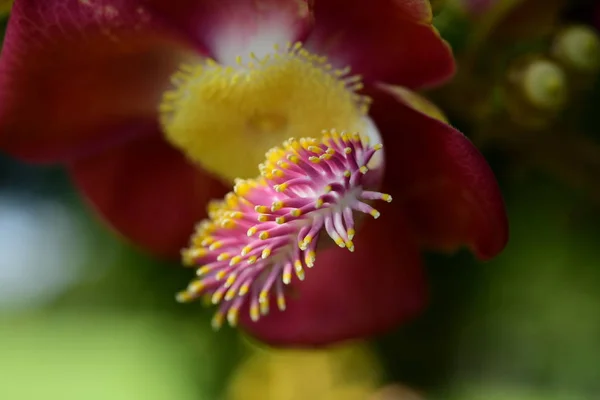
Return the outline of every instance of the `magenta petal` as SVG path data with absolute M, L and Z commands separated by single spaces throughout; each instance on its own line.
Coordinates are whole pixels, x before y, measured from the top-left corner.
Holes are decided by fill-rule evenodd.
M 354 72 L 360 74 L 368 81 L 379 81 L 401 85 L 411 88 L 418 88 L 438 84 L 449 78 L 454 72 L 454 61 L 450 47 L 440 37 L 438 33 L 431 25 L 431 12 L 428 0 L 376 0 L 366 3 L 360 0 L 316 0 L 314 8 L 315 26 L 308 39 L 307 46 L 311 51 L 328 56 L 337 67 L 350 66 Z
M 276 43 L 281 45 L 303 39 L 311 26 L 312 17 L 307 0 L 178 0 L 169 2 L 162 0 L 149 0 L 153 8 L 168 18 L 172 23 L 180 26 L 186 31 L 188 36 L 195 39 L 199 48 L 221 63 L 235 64 L 237 56 L 248 57 L 252 51 L 259 57 L 273 51 L 273 47 Z
M 499 253 L 506 245 L 508 238 L 508 224 L 503 199 L 493 173 L 483 156 L 464 135 L 446 123 L 425 115 L 404 102 L 406 98 L 389 94 L 382 89 L 369 93 L 374 99 L 371 115 L 381 132 L 386 150 L 386 175 L 384 179 L 384 190 L 392 194 L 396 204 L 403 207 L 412 230 L 425 247 L 451 251 L 465 244 L 481 259 L 488 259 Z
M 17 0 L 14 6 L 8 26 L 0 61 L 0 148 L 23 158 L 42 161 L 59 161 L 74 158 L 99 146 L 128 139 L 120 135 L 123 129 L 128 130 L 141 119 L 154 117 L 162 91 L 167 87 L 169 76 L 189 53 L 144 5 L 145 1 L 121 0 Z
M 114 228 L 132 242 L 158 255 L 176 258 L 180 256 L 180 249 L 187 245 L 195 224 L 206 217 L 206 209 L 209 199 L 220 198 L 228 191 L 223 185 L 200 169 L 188 163 L 183 155 L 168 145 L 159 134 L 156 126 L 147 125 L 148 133 L 143 139 L 139 139 L 97 155 L 77 161 L 69 167 L 74 181 L 92 205 L 110 224 Z
M 358 233 L 355 241 L 356 249 L 354 253 L 335 247 L 318 253 L 316 265 L 306 272 L 306 280 L 294 285 L 287 302 L 287 309 L 281 313 L 272 302 L 271 313 L 257 322 L 252 322 L 245 312 L 241 319 L 245 330 L 257 338 L 271 345 L 307 347 L 326 345 L 349 339 L 371 336 L 392 329 L 421 310 L 425 303 L 426 293 L 418 251 L 406 226 L 401 221 L 402 217 L 401 210 L 392 203 L 378 208 L 382 215 L 377 221 L 368 220 Z

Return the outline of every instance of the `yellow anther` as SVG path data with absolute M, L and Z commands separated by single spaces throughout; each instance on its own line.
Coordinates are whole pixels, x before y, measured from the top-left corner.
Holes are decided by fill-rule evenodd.
M 347 230 L 347 235 L 350 240 L 352 240 L 354 237 L 356 233 L 355 229 L 351 228 Z
M 365 174 L 370 170 L 366 167 L 368 166 L 361 166 L 359 169 L 359 171 L 363 174 Z
M 346 169 L 343 173 L 344 177 L 348 177 L 347 178 L 351 177 L 351 171 L 347 170 Z
M 204 237 L 200 244 L 202 247 L 206 247 L 211 245 L 215 240 L 214 238 L 210 237 Z
M 217 261 L 223 261 L 228 259 L 232 256 L 229 253 L 225 252 L 222 253 L 218 255 L 220 256 L 217 257 Z
M 225 219 L 221 221 L 221 227 L 228 229 L 231 229 L 236 227 L 236 222 L 231 219 Z
M 262 252 L 261 257 L 264 259 L 268 258 L 271 254 L 271 249 L 269 248 L 265 248 Z
M 284 203 L 281 201 L 276 201 L 272 203 L 271 207 L 271 211 L 274 212 L 280 210 L 282 207 L 283 209 Z
M 259 239 L 264 240 L 268 239 L 270 236 L 270 234 L 266 231 L 264 231 L 259 234 Z
M 253 303 L 250 308 L 250 314 L 251 320 L 255 322 L 259 320 L 260 316 L 260 313 L 259 306 L 257 303 Z
M 247 262 L 247 264 L 251 265 L 255 263 L 258 259 L 259 258 L 255 255 L 251 255 L 253 256 L 248 257 Z
M 213 251 L 218 249 L 222 247 L 222 243 L 218 241 L 216 241 L 209 246 L 209 250 Z
M 230 266 L 233 266 L 237 264 L 242 260 L 242 256 L 238 255 L 237 255 L 233 257 L 232 257 L 229 263 Z
M 284 216 L 280 216 L 275 219 L 275 220 L 277 224 L 283 224 L 287 221 L 286 220 Z
M 277 299 L 277 304 L 280 311 L 284 311 L 286 309 L 286 305 L 285 298 L 282 294 L 278 294 Z
M 248 283 L 244 283 L 240 288 L 238 294 L 239 296 L 243 296 L 245 295 L 249 292 L 250 288 L 250 284 Z
M 227 272 L 223 270 L 220 271 L 219 271 L 215 274 L 215 278 L 216 280 L 220 280 L 224 279 L 227 274 Z
M 253 226 L 254 227 L 249 228 L 247 232 L 247 236 L 250 237 L 254 235 L 255 233 L 256 235 L 257 229 L 258 231 L 257 227 Z
M 380 143 L 373 146 L 374 151 L 375 150 L 378 151 L 382 149 L 383 147 L 384 146 Z
M 193 293 L 197 293 L 201 291 L 205 288 L 205 285 L 203 280 L 194 280 L 196 281 L 192 281 L 188 286 L 187 291 Z
M 237 326 L 239 313 L 239 309 L 236 307 L 232 307 L 228 310 L 227 314 L 227 318 L 229 325 L 233 327 Z
M 344 149 L 344 153 L 347 154 L 353 153 L 352 152 L 352 148 L 348 147 L 345 147 Z
M 353 242 L 350 240 L 346 240 L 345 243 L 346 249 L 347 247 L 349 251 L 354 252 L 355 249 L 354 246 Z
M 176 294 L 176 301 L 180 303 L 185 303 L 190 301 L 194 299 L 195 297 L 193 294 L 186 291 L 181 291 Z
M 344 242 L 341 238 L 342 237 L 336 237 L 334 240 L 334 241 L 339 247 L 343 248 L 345 247 L 345 243 Z
M 370 211 L 370 215 L 375 219 L 379 218 L 380 214 L 380 212 L 374 209 Z
M 203 266 L 197 270 L 196 273 L 199 276 L 205 275 L 211 271 L 211 270 L 210 266 Z
M 248 245 L 246 245 L 241 251 L 241 255 L 244 256 L 248 254 L 252 249 L 252 247 Z
M 214 330 L 217 330 L 221 328 L 223 324 L 224 320 L 224 316 L 225 317 L 223 313 L 219 311 L 217 311 L 213 317 L 212 322 L 211 320 L 211 325 Z
M 324 202 L 322 198 L 318 198 L 315 203 L 315 208 L 319 209 L 320 208 L 323 206 Z
M 218 290 L 212 295 L 211 300 L 212 304 L 217 304 L 221 302 L 223 296 L 223 292 L 222 290 Z
M 328 186 L 325 186 L 323 190 L 324 190 L 324 193 L 330 193 L 332 190 L 332 186 L 330 185 L 326 185 Z
M 321 161 L 320 157 L 312 156 L 311 156 L 307 159 L 311 162 L 314 163 L 320 163 Z
M 278 160 L 280 161 L 277 161 L 277 165 L 281 168 L 284 169 L 288 169 L 290 168 L 290 164 L 282 160 Z
M 263 302 L 259 302 L 260 307 L 260 311 L 262 315 L 267 315 L 269 312 L 269 307 L 270 307 L 268 298 L 266 298 Z
M 316 261 L 316 253 L 312 250 L 306 253 L 305 260 L 306 265 L 310 268 L 314 266 L 314 262 Z
M 259 294 L 259 301 L 260 303 L 267 302 L 268 300 L 268 291 L 264 290 L 262 290 Z
M 225 301 L 229 301 L 233 299 L 237 294 L 237 291 L 232 286 L 226 293 L 224 299 Z
M 274 186 L 274 190 L 279 193 L 284 191 L 287 190 L 288 186 L 288 184 L 287 183 L 283 183 Z
M 261 214 L 268 213 L 270 211 L 268 207 L 263 205 L 258 205 L 253 209 L 258 213 L 263 213 Z
M 287 285 L 291 283 L 291 277 L 292 279 L 291 272 L 287 271 L 286 270 L 283 274 L 282 279 L 283 283 Z
M 302 210 L 300 209 L 295 209 L 290 212 L 290 214 L 294 217 L 300 217 L 302 214 Z
M 382 200 L 383 200 L 389 203 L 392 202 L 392 196 L 388 194 L 383 194 L 382 196 Z
M 227 288 L 232 286 L 235 282 L 237 278 L 237 274 L 233 273 L 229 275 L 224 285 Z
M 258 221 L 261 222 L 267 222 L 269 219 L 269 215 L 265 214 L 260 214 L 257 218 Z

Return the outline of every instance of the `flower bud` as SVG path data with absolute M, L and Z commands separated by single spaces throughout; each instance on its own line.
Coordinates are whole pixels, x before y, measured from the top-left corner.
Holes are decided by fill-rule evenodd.
M 506 88 L 506 106 L 513 120 L 519 124 L 531 128 L 540 128 L 546 126 L 564 107 L 568 97 L 569 88 L 565 72 L 561 66 L 553 61 L 539 56 L 518 60 L 510 67 L 508 78 L 509 82 Z
M 553 44 L 552 53 L 556 60 L 572 71 L 578 73 L 588 74 L 597 72 L 600 68 L 600 39 L 596 31 L 590 27 L 582 25 L 578 25 L 565 28 L 556 37 Z

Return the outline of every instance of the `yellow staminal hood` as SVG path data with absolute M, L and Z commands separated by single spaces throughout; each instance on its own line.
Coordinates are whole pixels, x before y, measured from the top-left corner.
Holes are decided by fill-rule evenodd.
M 335 69 L 325 58 L 309 53 L 299 42 L 281 49 L 277 45 L 272 53 L 258 59 L 253 53 L 246 62 L 238 57 L 236 66 L 225 66 L 209 59 L 195 66 L 183 65 L 172 78 L 174 88 L 164 93 L 160 108 L 161 122 L 168 141 L 186 154 L 191 160 L 226 181 L 233 182 L 235 178 L 252 176 L 258 164 L 264 159 L 266 150 L 290 137 L 303 137 L 309 132 L 319 132 L 324 129 L 336 128 L 351 131 L 364 132 L 368 130 L 366 116 L 370 99 L 357 93 L 362 87 L 361 76 L 351 76 L 349 68 Z

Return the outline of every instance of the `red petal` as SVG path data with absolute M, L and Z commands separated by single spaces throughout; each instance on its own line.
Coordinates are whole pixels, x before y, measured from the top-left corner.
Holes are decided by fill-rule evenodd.
M 492 171 L 484 158 L 470 141 L 461 133 L 443 122 L 425 115 L 403 102 L 407 98 L 386 94 L 383 89 L 370 93 L 374 98 L 371 114 L 382 135 L 386 150 L 386 175 L 384 179 L 384 190 L 392 193 L 395 204 L 401 204 L 404 208 L 412 229 L 424 245 L 442 250 L 452 250 L 461 245 L 467 245 L 479 258 L 486 259 L 493 257 L 504 248 L 508 239 L 508 225 L 503 199 Z
M 259 57 L 272 52 L 276 43 L 281 45 L 303 39 L 311 26 L 312 18 L 307 0 L 179 0 L 168 2 L 161 0 L 150 0 L 153 8 L 186 29 L 189 36 L 197 39 L 200 47 L 221 63 L 235 65 L 237 56 L 248 57 L 251 51 Z
M 400 221 L 403 213 L 392 204 L 385 204 L 380 209 L 382 216 L 377 221 L 368 221 L 355 237 L 356 251 L 352 253 L 345 249 L 333 248 L 318 253 L 316 266 L 306 272 L 305 282 L 299 282 L 291 288 L 297 291 L 288 296 L 287 309 L 281 313 L 277 308 L 273 301 L 271 313 L 256 323 L 251 321 L 244 312 L 242 319 L 245 330 L 259 339 L 272 345 L 279 345 L 305 347 L 320 346 L 349 339 L 371 336 L 391 329 L 423 309 L 426 295 L 418 251 L 411 239 L 409 230 Z
M 87 197 L 96 210 L 118 231 L 135 243 L 160 256 L 179 257 L 180 251 L 188 242 L 195 223 L 206 217 L 206 204 L 212 198 L 221 198 L 227 191 L 223 185 L 187 162 L 182 154 L 169 146 L 154 127 L 152 135 L 100 154 L 76 162 L 70 168 L 74 181 Z
M 168 83 L 168 78 L 187 54 L 159 22 L 157 16 L 150 13 L 143 5 L 144 1 L 122 0 L 22 0 L 15 3 L 8 26 L 0 64 L 0 147 L 22 158 L 44 161 L 66 160 L 99 146 L 126 139 L 120 131 L 138 123 L 140 119 L 154 117 L 161 93 Z
M 361 0 L 316 0 L 314 9 L 315 27 L 308 40 L 307 47 L 316 53 L 328 55 L 337 66 L 349 66 L 367 80 L 378 80 L 414 88 L 441 83 L 454 73 L 454 60 L 450 49 L 431 25 L 431 11 L 427 0 L 374 0 L 367 4 Z

